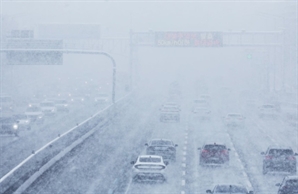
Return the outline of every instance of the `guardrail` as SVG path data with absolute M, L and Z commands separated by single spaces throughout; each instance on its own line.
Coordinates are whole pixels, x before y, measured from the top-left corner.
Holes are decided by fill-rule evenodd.
M 96 113 L 89 118 L 78 124 L 64 133 L 59 135 L 54 139 L 49 142 L 36 151 L 32 151 L 32 154 L 11 170 L 5 175 L 0 179 L 0 193 L 21 193 L 25 191 L 35 180 L 47 170 L 56 162 L 59 160 L 78 145 L 85 141 L 85 140 L 97 130 L 107 124 L 111 118 L 117 114 L 118 110 L 123 108 L 130 102 L 128 97 L 129 97 L 133 94 L 129 94 L 116 101 L 115 105 L 111 105 L 100 111 Z

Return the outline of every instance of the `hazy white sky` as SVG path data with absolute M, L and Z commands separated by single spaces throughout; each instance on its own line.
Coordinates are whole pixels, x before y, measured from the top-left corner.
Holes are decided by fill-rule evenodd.
M 136 30 L 230 30 L 240 30 L 244 29 L 249 30 L 265 30 L 273 27 L 274 18 L 262 15 L 261 13 L 278 14 L 283 12 L 282 8 L 285 3 L 269 1 L 267 2 L 254 2 L 250 1 L 240 2 L 231 1 L 221 2 L 187 2 L 183 1 L 179 2 L 131 2 L 127 1 L 119 2 L 98 2 L 94 1 L 90 2 L 83 1 L 79 2 L 63 1 L 59 2 L 55 1 L 35 2 L 12 2 L 2 2 L 2 10 L 4 14 L 14 15 L 19 22 L 19 25 L 23 27 L 32 26 L 38 23 L 98 23 L 111 30 L 119 30 L 126 33 L 128 28 L 132 28 Z
M 283 27 L 282 20 L 276 16 L 284 15 L 289 7 L 295 7 L 295 2 L 275 1 L 202 1 L 198 2 L 190 1 L 171 2 L 159 1 L 152 2 L 148 1 L 139 2 L 123 1 L 114 2 L 110 1 L 42 1 L 44 2 L 30 1 L 26 2 L 20 1 L 4 1 L 2 4 L 2 13 L 13 17 L 17 21 L 19 29 L 30 28 L 34 28 L 36 24 L 45 23 L 65 23 L 69 24 L 85 23 L 100 24 L 104 33 L 111 36 L 128 36 L 129 30 L 142 31 L 152 30 L 157 31 L 219 31 L 238 30 L 257 31 L 278 30 Z M 245 57 L 243 53 L 243 48 L 221 49 L 160 49 L 159 50 L 153 49 L 140 49 L 139 58 L 139 72 L 143 79 L 152 81 L 154 76 L 157 83 L 166 78 L 174 79 L 178 72 L 185 76 L 195 76 L 217 77 L 224 76 L 232 83 L 237 83 L 233 80 L 243 80 L 243 83 L 251 80 L 251 77 L 255 76 L 247 61 L 241 62 Z M 98 59 L 93 57 L 87 57 L 84 61 L 82 56 L 78 56 L 71 61 L 81 61 L 79 67 L 83 63 L 95 64 L 96 68 Z M 128 63 L 130 59 L 126 58 L 116 58 L 119 69 L 124 71 L 128 71 L 129 67 Z M 111 68 L 108 65 L 106 69 Z

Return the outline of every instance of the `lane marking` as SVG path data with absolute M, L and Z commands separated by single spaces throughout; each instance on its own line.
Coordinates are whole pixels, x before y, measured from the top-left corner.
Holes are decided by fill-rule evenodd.
M 185 163 L 184 163 L 182 163 L 182 167 L 184 167 L 185 169 L 186 165 Z
M 182 171 L 182 176 L 185 176 L 186 174 L 186 172 L 184 171 Z
M 185 182 L 184 178 L 181 182 L 181 185 L 184 186 L 185 186 Z
M 132 181 L 132 179 L 130 179 L 129 183 L 126 189 L 125 194 L 128 194 L 128 192 L 130 188 Z

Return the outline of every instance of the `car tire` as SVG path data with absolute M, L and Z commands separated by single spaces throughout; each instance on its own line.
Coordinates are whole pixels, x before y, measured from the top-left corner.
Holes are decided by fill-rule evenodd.
M 294 166 L 290 169 L 290 173 L 292 174 L 296 174 L 297 172 L 296 165 Z
M 200 158 L 199 163 L 199 165 L 202 166 L 205 164 Z
M 176 162 L 176 156 L 173 156 L 172 159 L 173 162 Z
M 267 166 L 263 166 L 263 175 L 266 175 L 268 172 L 268 168 L 265 167 Z

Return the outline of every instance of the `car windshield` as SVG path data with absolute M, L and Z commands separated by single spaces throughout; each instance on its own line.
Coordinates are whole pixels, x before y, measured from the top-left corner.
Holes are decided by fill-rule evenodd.
M 269 109 L 273 109 L 276 108 L 272 105 L 263 105 L 262 108 Z
M 152 157 L 140 157 L 139 160 L 139 162 L 145 162 L 156 163 L 160 163 L 161 161 L 161 159 L 160 158 Z
M 151 143 L 152 146 L 171 146 L 172 144 L 172 142 L 171 141 L 159 140 L 153 140 Z
M 178 111 L 178 108 L 174 106 L 164 106 L 162 109 L 162 110 L 167 111 Z
M 206 104 L 208 102 L 205 100 L 194 100 L 194 103 L 199 104 Z
M 217 186 L 215 192 L 216 190 L 216 193 L 241 193 L 246 194 L 247 192 L 247 191 L 244 187 L 231 185 L 219 185 L 221 186 Z
M 287 180 L 286 183 L 287 186 L 294 186 L 298 188 L 298 179 L 293 179 L 291 180 Z
M 204 148 L 206 150 L 221 150 L 226 149 L 226 146 L 222 145 L 208 144 L 210 145 L 205 145 Z
M 293 155 L 293 150 L 289 149 L 270 149 L 269 151 L 269 155 L 280 156 L 289 155 Z
M 243 117 L 239 114 L 229 114 L 228 117 L 233 118 L 240 118 Z

